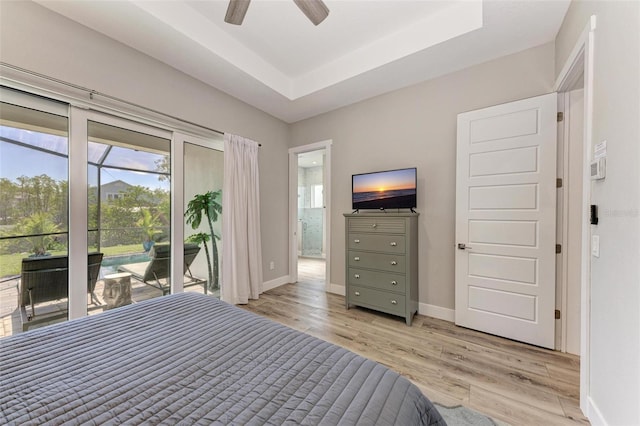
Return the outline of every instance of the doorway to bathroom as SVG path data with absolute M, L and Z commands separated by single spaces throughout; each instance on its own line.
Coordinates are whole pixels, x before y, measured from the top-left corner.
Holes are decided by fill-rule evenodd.
M 325 149 L 298 154 L 298 220 L 297 225 L 298 259 L 298 281 L 310 281 L 324 284 L 324 274 L 326 254 L 326 228 L 324 190 L 324 162 L 325 153 Z
M 319 143 L 291 149 L 290 154 L 290 205 L 292 221 L 291 226 L 291 276 L 293 282 L 304 282 L 318 288 L 329 290 L 328 286 L 329 232 L 329 224 L 328 203 L 330 199 L 329 192 L 329 170 L 330 142 L 321 142 Z

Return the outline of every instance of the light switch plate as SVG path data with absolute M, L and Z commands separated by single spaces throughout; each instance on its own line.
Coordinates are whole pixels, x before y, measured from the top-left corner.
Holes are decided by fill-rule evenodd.
M 592 255 L 595 257 L 599 257 L 600 253 L 599 242 L 599 235 L 592 235 L 592 243 L 591 247 Z

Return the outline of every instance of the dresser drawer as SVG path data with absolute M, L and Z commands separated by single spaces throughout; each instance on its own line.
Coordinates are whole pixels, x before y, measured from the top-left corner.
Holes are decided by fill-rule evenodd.
M 361 218 L 350 218 L 348 221 L 348 232 L 354 232 L 358 233 L 362 232 L 383 233 L 388 233 L 405 234 L 405 221 L 399 218 L 371 217 L 363 217 Z
M 403 235 L 379 234 L 370 234 L 350 233 L 348 248 L 355 250 L 364 250 L 385 252 L 392 253 L 399 253 L 404 254 L 406 249 L 405 247 L 406 237 Z
M 406 289 L 406 283 L 405 276 L 400 274 L 394 274 L 375 271 L 371 271 L 353 268 L 349 268 L 349 284 L 359 286 L 363 286 L 395 292 L 404 296 Z
M 395 294 L 383 291 L 357 286 L 349 286 L 349 299 L 350 303 L 367 307 L 370 307 L 390 313 L 405 316 L 405 297 L 401 295 L 399 296 Z
M 375 253 L 350 250 L 348 253 L 349 257 L 348 266 L 351 267 L 371 269 L 403 273 L 405 272 L 405 255 L 400 255 Z

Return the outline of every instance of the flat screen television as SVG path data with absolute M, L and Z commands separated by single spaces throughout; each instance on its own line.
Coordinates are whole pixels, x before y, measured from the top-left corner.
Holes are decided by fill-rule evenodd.
M 352 207 L 355 210 L 368 209 L 396 209 L 405 208 L 412 209 L 416 207 L 416 195 L 417 177 L 416 168 L 401 169 L 360 174 L 356 174 L 352 176 Z

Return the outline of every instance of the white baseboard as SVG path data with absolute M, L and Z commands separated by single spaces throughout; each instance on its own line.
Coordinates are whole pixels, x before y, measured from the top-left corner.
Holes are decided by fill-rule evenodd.
M 418 312 L 419 314 L 424 315 L 451 322 L 455 322 L 455 310 L 434 305 L 423 303 L 419 303 Z
M 287 275 L 286 276 L 282 276 L 275 279 L 269 281 L 263 282 L 262 287 L 262 291 L 260 292 L 264 292 L 280 286 L 286 284 L 290 282 L 290 277 L 291 276 Z
M 595 404 L 591 397 L 587 397 L 587 411 L 586 416 L 591 424 L 591 425 L 596 426 L 607 426 L 608 424 L 602 415 L 602 414 Z
M 328 292 L 331 293 L 343 296 L 347 295 L 346 294 L 345 286 L 336 284 L 331 283 L 329 286 L 329 288 Z

